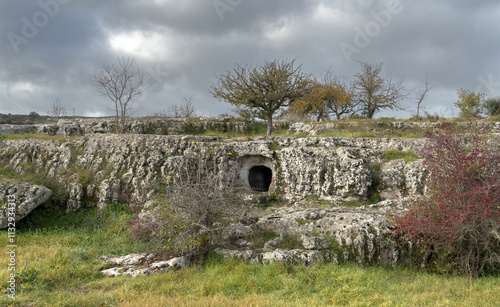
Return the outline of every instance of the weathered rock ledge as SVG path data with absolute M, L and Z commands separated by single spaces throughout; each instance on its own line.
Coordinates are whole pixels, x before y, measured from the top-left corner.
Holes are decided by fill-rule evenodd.
M 224 256 L 261 263 L 267 263 L 280 260 L 294 260 L 306 264 L 314 262 L 337 262 L 341 259 L 354 260 L 360 263 L 370 264 L 393 265 L 401 260 L 401 256 L 407 253 L 407 246 L 397 246 L 392 231 L 394 225 L 387 219 L 389 211 L 400 210 L 396 204 L 392 207 L 390 201 L 385 201 L 377 208 L 348 208 L 338 207 L 316 208 L 305 208 L 293 207 L 277 209 L 260 218 L 254 226 L 260 230 L 264 230 L 279 236 L 266 243 L 263 248 L 255 248 L 248 240 L 252 227 L 236 224 L 229 228 L 232 240 L 232 246 L 239 246 L 237 250 L 220 249 L 216 251 Z M 301 242 L 301 249 L 276 249 L 285 237 L 292 237 Z
M 411 129 L 424 131 L 428 129 L 440 127 L 444 122 L 415 122 L 393 121 L 379 121 L 375 120 L 368 122 L 362 122 L 358 121 L 348 122 L 343 121 L 339 122 L 315 123 L 316 122 L 309 123 L 299 122 L 290 124 L 288 132 L 290 134 L 306 134 L 312 136 L 320 134 L 326 131 L 338 130 L 337 131 L 347 130 L 347 131 L 358 128 L 362 128 L 366 132 L 371 132 L 375 134 L 391 135 L 397 130 L 409 130 Z M 469 122 L 455 123 L 458 125 L 466 127 L 473 125 L 484 129 L 493 133 L 500 133 L 500 122 L 493 122 L 479 121 L 481 122 L 467 123 Z
M 258 219 L 255 224 L 247 225 L 236 223 L 229 226 L 226 230 L 224 236 L 224 244 L 233 248 L 216 248 L 214 252 L 224 257 L 248 262 L 256 264 L 269 264 L 275 262 L 287 262 L 297 264 L 310 265 L 316 263 L 334 263 L 338 264 L 342 261 L 354 261 L 364 264 L 393 266 L 397 263 L 404 263 L 408 261 L 408 255 L 411 251 L 411 244 L 403 245 L 396 243 L 396 238 L 392 233 L 393 225 L 387 221 L 388 211 L 391 205 L 390 201 L 386 201 L 378 205 L 379 209 L 367 208 L 300 208 L 299 206 L 275 209 L 273 214 L 268 214 Z M 176 268 L 184 268 L 187 262 L 185 257 L 153 261 L 157 254 L 147 253 L 142 254 L 132 254 L 120 257 L 104 256 L 99 259 L 112 268 L 101 270 L 103 274 L 110 276 L 119 276 L 124 275 L 135 276 L 167 271 Z M 256 247 L 251 241 L 255 229 L 261 230 L 276 234 L 276 237 L 266 242 L 263 247 Z M 278 247 L 288 236 L 300 243 L 300 247 Z
M 0 229 L 8 227 L 9 223 L 14 223 L 24 218 L 34 209 L 48 200 L 52 193 L 50 190 L 44 187 L 14 180 L 10 180 L 0 177 Z M 14 218 L 14 222 L 10 219 L 8 218 Z
M 274 192 L 288 199 L 301 198 L 307 196 L 333 201 L 357 200 L 367 198 L 370 190 L 378 189 L 382 198 L 418 195 L 424 193 L 425 172 L 420 161 L 408 163 L 402 160 L 384 161 L 382 157 L 385 151 L 395 149 L 406 151 L 422 147 L 425 143 L 425 139 L 353 138 L 291 138 L 287 137 L 259 138 L 232 138 L 147 135 L 120 135 L 107 134 L 86 136 L 66 141 L 33 139 L 0 141 L 0 162 L 12 171 L 21 175 L 37 174 L 45 177 L 53 185 L 55 181 L 63 189 L 65 198 L 58 200 L 67 204 L 67 209 L 72 212 L 83 206 L 101 206 L 118 201 L 120 195 L 131 195 L 144 202 L 153 201 L 159 186 L 172 183 L 183 174 L 195 174 L 199 170 L 209 175 L 218 176 L 223 184 L 239 186 L 253 192 L 252 182 L 265 175 L 269 177 L 268 185 L 258 189 Z M 380 186 L 374 186 L 376 176 L 380 181 Z
M 242 120 L 229 117 L 220 116 L 218 117 L 196 118 L 147 118 L 127 119 L 124 129 L 124 133 L 141 134 L 174 135 L 197 134 L 209 131 L 213 131 L 221 133 L 243 133 L 249 129 L 249 123 Z M 391 135 L 397 130 L 425 130 L 441 126 L 444 122 L 416 122 L 394 121 L 380 121 L 374 120 L 369 122 L 363 121 L 356 121 L 348 122 L 344 121 L 324 122 L 299 122 L 295 123 L 275 122 L 274 127 L 288 129 L 288 134 L 305 134 L 313 136 L 326 132 L 360 130 L 376 134 Z M 56 123 L 23 125 L 0 124 L 0 134 L 23 134 L 27 133 L 63 136 L 77 136 L 114 133 L 118 130 L 114 119 L 98 119 L 86 118 L 74 119 L 68 118 L 60 120 Z M 479 121 L 473 124 L 494 133 L 500 133 L 500 122 Z M 466 127 L 472 124 L 468 122 L 457 123 L 455 124 Z
M 248 128 L 248 124 L 242 121 L 237 121 L 230 117 L 211 117 L 207 118 L 154 118 L 130 119 L 125 122 L 124 133 L 143 134 L 172 135 L 200 133 L 206 131 L 215 131 L 223 133 L 228 132 L 244 132 Z M 61 119 L 57 123 L 22 125 L 0 124 L 0 134 L 43 134 L 56 136 L 79 136 L 97 134 L 106 134 L 116 132 L 117 130 L 116 122 L 112 119 Z

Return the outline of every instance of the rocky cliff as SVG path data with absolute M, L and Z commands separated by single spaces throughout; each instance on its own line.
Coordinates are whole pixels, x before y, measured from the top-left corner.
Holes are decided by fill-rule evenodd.
M 46 139 L 0 140 L 0 171 L 3 176 L 42 184 L 49 188 L 25 186 L 19 195 L 34 193 L 36 201 L 27 202 L 29 209 L 46 200 L 52 189 L 52 201 L 65 205 L 68 212 L 75 211 L 82 207 L 98 206 L 102 208 L 124 196 L 136 199 L 143 205 L 145 216 L 151 216 L 155 206 L 162 205 L 158 198 L 164 187 L 179 181 L 195 180 L 200 176 L 217 177 L 221 185 L 236 186 L 244 191 L 242 197 L 258 199 L 268 197 L 288 200 L 288 206 L 265 209 L 249 226 L 237 222 L 230 227 L 228 238 L 237 249 L 218 249 L 219 254 L 264 263 L 285 259 L 308 263 L 319 260 L 334 261 L 353 259 L 363 263 L 393 264 L 404 259 L 409 254 L 408 246 L 398 245 L 391 233 L 392 226 L 387 217 L 391 212 L 403 209 L 405 205 L 425 194 L 427 173 L 421 160 L 414 156 L 406 161 L 388 153 L 417 153 L 427 142 L 422 138 L 406 139 L 400 138 L 270 137 L 207 137 L 177 134 L 207 131 L 235 132 L 243 134 L 249 129 L 246 123 L 222 119 L 214 121 L 194 120 L 150 120 L 129 122 L 126 130 L 137 134 L 112 134 L 113 124 L 106 121 L 81 120 L 48 125 L 37 125 L 22 127 L 4 125 L 0 127 L 0 133 L 32 133 L 78 137 L 59 140 Z M 431 128 L 440 124 L 426 123 L 381 122 L 361 127 L 371 134 L 391 135 L 399 130 Z M 323 125 L 298 123 L 290 125 L 289 134 L 316 135 L 326 130 L 349 129 L 359 123 L 328 123 Z M 278 236 L 265 244 L 264 248 L 252 246 L 248 239 L 256 231 L 270 231 Z M 300 241 L 303 249 L 279 249 L 279 242 L 290 235 Z M 0 185 L 0 196 L 12 191 L 12 183 Z M 482 123 L 495 133 L 500 130 L 499 123 Z M 30 211 L 22 209 L 16 219 L 24 217 Z
M 3 173 L 24 179 L 35 178 L 39 181 L 45 181 L 47 187 L 54 191 L 53 200 L 66 204 L 68 211 L 74 211 L 83 206 L 98 206 L 102 208 L 107 204 L 118 201 L 121 196 L 133 196 L 148 208 L 152 206 L 161 188 L 180 179 L 186 180 L 199 174 L 206 176 L 218 176 L 222 184 L 239 186 L 249 195 L 276 195 L 294 202 L 306 198 L 318 201 L 328 201 L 331 207 L 347 201 L 356 201 L 370 198 L 374 201 L 395 198 L 399 201 L 423 194 L 426 175 L 420 161 L 407 163 L 403 160 L 386 161 L 383 157 L 387 150 L 411 151 L 422 146 L 425 140 L 421 139 L 305 138 L 281 137 L 230 138 L 125 134 L 91 134 L 65 141 L 35 139 L 1 141 L 0 158 Z M 385 212 L 373 209 L 365 212 L 360 209 L 326 209 L 302 208 L 298 209 L 284 209 L 269 216 L 258 218 L 257 227 L 283 235 L 295 235 L 307 241 L 315 229 L 317 236 L 338 239 L 340 253 L 346 257 L 356 257 L 360 262 L 381 263 L 394 263 L 399 256 L 389 238 L 381 240 L 389 229 L 385 219 Z M 258 256 L 264 262 L 272 261 L 273 257 L 290 257 L 268 249 Z M 306 251 L 307 257 L 314 257 L 320 251 Z
M 200 172 L 219 176 L 225 184 L 243 187 L 250 192 L 258 191 L 275 192 L 288 199 L 310 196 L 333 201 L 366 199 L 374 191 L 385 197 L 392 195 L 409 196 L 423 193 L 424 172 L 419 161 L 407 163 L 402 160 L 385 162 L 382 157 L 385 151 L 392 149 L 410 151 L 422 146 L 424 139 L 387 139 L 297 138 L 278 137 L 272 138 L 227 138 L 147 135 L 107 135 L 90 135 L 66 141 L 33 139 L 25 140 L 7 140 L 1 142 L 0 157 L 4 170 L 21 175 L 35 175 L 59 182 L 62 186 L 64 200 L 70 211 L 77 210 L 83 203 L 87 206 L 100 205 L 116 202 L 121 195 L 132 195 L 145 202 L 154 199 L 157 188 L 163 184 L 169 184 L 181 176 L 188 176 Z

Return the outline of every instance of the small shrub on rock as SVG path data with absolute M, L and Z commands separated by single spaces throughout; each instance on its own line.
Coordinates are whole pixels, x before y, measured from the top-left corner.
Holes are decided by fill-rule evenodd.
M 397 218 L 398 227 L 396 231 L 403 234 L 412 242 L 421 247 L 426 259 L 426 267 L 441 272 L 460 272 L 473 277 L 500 269 L 500 153 L 498 149 L 498 141 L 494 142 L 478 132 L 462 136 L 457 134 L 453 126 L 449 125 L 428 134 L 429 142 L 420 154 L 424 159 L 424 163 L 430 174 L 427 181 L 428 197 L 415 204 L 406 215 Z
M 241 219 L 245 212 L 245 207 L 236 190 L 230 186 L 224 186 L 216 176 L 200 176 L 196 178 L 178 179 L 179 182 L 169 185 L 163 199 L 153 211 L 140 213 L 130 221 L 131 228 L 135 238 L 138 239 L 160 243 L 164 253 L 205 259 L 215 247 L 222 244 L 222 231 L 232 222 Z

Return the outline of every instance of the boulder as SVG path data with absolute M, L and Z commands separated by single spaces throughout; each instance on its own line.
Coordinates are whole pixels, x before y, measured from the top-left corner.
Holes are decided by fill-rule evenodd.
M 6 228 L 12 220 L 9 220 L 12 216 L 16 222 L 24 218 L 34 209 L 45 202 L 50 198 L 52 191 L 42 186 L 39 186 L 24 182 L 0 178 L 0 228 Z
M 123 256 L 102 256 L 98 259 L 105 264 L 113 267 L 106 269 L 101 269 L 101 272 L 105 275 L 112 277 L 123 276 L 123 275 L 135 277 L 141 275 L 147 275 L 161 272 L 165 272 L 174 269 L 183 269 L 188 263 L 187 257 L 178 257 L 167 260 L 153 261 L 156 256 L 154 253 L 135 253 Z
M 270 252 L 266 252 L 261 255 L 263 264 L 269 264 L 275 262 L 284 262 L 299 263 L 309 265 L 315 263 L 320 263 L 324 262 L 323 256 L 319 251 L 315 250 L 306 250 L 294 249 L 290 250 L 282 249 L 277 249 Z

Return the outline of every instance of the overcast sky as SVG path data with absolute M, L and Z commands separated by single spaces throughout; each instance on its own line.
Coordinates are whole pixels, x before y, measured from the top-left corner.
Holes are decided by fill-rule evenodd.
M 199 112 L 207 116 L 230 112 L 231 106 L 212 97 L 208 89 L 216 76 L 240 64 L 262 65 L 267 60 L 293 60 L 302 66 L 302 71 L 319 77 L 330 69 L 336 74 L 350 77 L 359 71 L 359 62 L 384 63 L 384 74 L 390 72 L 394 79 L 405 76 L 408 90 L 413 88 L 428 75 L 430 84 L 435 85 L 424 104 L 428 112 L 448 117 L 457 116 L 459 112 L 453 105 L 457 98 L 456 90 L 462 88 L 482 92 L 490 96 L 500 96 L 500 0 L 380 0 L 141 0 L 2 0 L 0 4 L 0 113 L 27 114 L 32 111 L 47 115 L 52 101 L 59 99 L 65 104 L 69 115 L 100 116 L 113 114 L 112 103 L 100 95 L 93 78 L 104 64 L 115 64 L 120 56 L 131 57 L 146 71 L 150 90 L 136 102 L 137 116 L 146 116 L 175 104 L 181 104 L 184 97 L 193 95 L 193 102 Z M 409 117 L 416 106 L 407 100 L 408 111 L 377 113 L 376 117 L 384 116 Z

